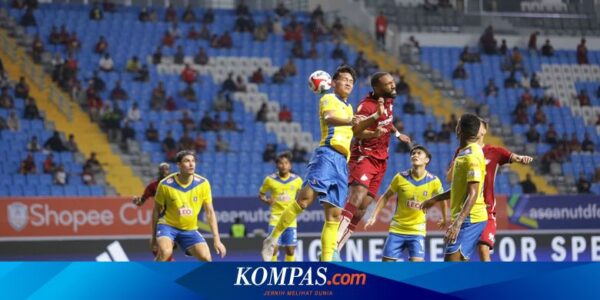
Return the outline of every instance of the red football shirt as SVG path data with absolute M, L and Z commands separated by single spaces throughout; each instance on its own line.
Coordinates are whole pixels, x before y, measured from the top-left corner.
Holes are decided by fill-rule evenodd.
M 376 123 L 367 129 L 368 130 L 375 131 L 379 127 L 387 128 L 388 132 L 376 138 L 361 139 L 355 138 L 351 147 L 351 160 L 356 159 L 361 156 L 369 156 L 378 159 L 383 160 L 387 159 L 389 155 L 388 152 L 390 137 L 392 131 L 393 121 L 393 98 L 387 98 L 384 103 L 385 113 L 380 116 Z M 378 100 L 374 98 L 370 92 L 360 103 L 357 109 L 356 115 L 369 116 L 377 112 L 378 106 Z
M 486 144 L 482 149 L 483 151 L 486 162 L 486 175 L 484 181 L 483 194 L 484 192 L 484 200 L 486 204 L 487 211 L 490 218 L 495 218 L 496 209 L 495 211 L 496 203 L 494 189 L 497 170 L 501 166 L 510 162 L 511 152 L 505 148 Z M 457 149 L 453 158 L 455 158 L 459 150 Z

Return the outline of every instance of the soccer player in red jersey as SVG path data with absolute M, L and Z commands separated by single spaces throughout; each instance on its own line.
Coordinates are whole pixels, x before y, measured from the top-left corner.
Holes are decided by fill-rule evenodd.
M 380 98 L 384 101 L 384 113 L 380 115 L 375 124 L 360 132 L 354 132 L 354 139 L 351 148 L 351 156 L 348 164 L 350 192 L 342 214 L 342 218 L 338 231 L 338 239 L 337 256 L 365 213 L 367 208 L 377 194 L 386 170 L 390 137 L 393 133 L 401 142 L 410 143 L 410 137 L 397 131 L 393 124 L 393 99 L 396 95 L 396 86 L 393 78 L 389 73 L 379 72 L 372 75 L 371 80 L 372 92 L 367 95 L 359 104 L 356 115 L 361 116 L 369 116 L 377 112 Z
M 158 167 L 158 178 L 147 185 L 144 191 L 142 196 L 137 196 L 133 197 L 133 203 L 139 207 L 141 207 L 149 198 L 154 197 L 156 193 L 157 187 L 160 181 L 170 174 L 170 165 L 165 162 L 161 162 Z M 158 250 L 157 248 L 151 245 L 151 250 L 155 258 Z M 175 261 L 172 255 L 169 259 L 169 261 Z
M 487 132 L 488 124 L 483 120 L 480 128 L 478 144 L 482 146 L 486 164 L 486 175 L 484 179 L 484 185 L 483 190 L 484 198 L 488 215 L 488 221 L 486 226 L 481 235 L 478 245 L 478 249 L 480 261 L 491 261 L 490 252 L 494 248 L 496 229 L 496 201 L 494 189 L 496 174 L 500 166 L 510 163 L 530 164 L 534 159 L 529 156 L 515 154 L 502 147 L 484 144 L 484 137 Z M 452 167 L 453 163 L 451 162 L 447 175 L 447 180 L 451 182 Z M 439 201 L 443 200 L 445 193 L 429 200 Z M 423 203 L 423 208 L 427 208 L 434 203 L 427 200 L 427 204 Z M 459 149 L 456 150 L 454 157 L 456 157 Z

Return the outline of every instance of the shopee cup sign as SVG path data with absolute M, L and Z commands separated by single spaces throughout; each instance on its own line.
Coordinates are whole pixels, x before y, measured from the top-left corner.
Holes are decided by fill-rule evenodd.
M 141 207 L 135 206 L 129 198 L 122 198 L 110 197 L 108 198 L 10 198 L 0 199 L 0 237 L 6 238 L 11 237 L 19 238 L 32 237 L 84 236 L 149 235 L 151 230 L 152 208 L 151 202 Z

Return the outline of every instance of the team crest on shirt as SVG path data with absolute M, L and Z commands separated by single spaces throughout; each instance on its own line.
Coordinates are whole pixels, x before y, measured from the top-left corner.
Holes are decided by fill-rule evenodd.
M 168 184 L 172 184 L 174 182 L 173 178 L 168 178 L 170 179 L 167 179 L 166 183 Z
M 367 181 L 368 180 L 368 176 L 367 178 L 366 174 L 363 174 L 360 179 L 362 180 L 360 181 Z

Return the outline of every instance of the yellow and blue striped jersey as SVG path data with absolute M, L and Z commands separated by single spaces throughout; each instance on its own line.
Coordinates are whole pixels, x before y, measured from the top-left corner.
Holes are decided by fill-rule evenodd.
M 471 143 L 462 149 L 460 149 L 454 162 L 451 190 L 451 210 L 452 220 L 456 219 L 462 209 L 467 197 L 467 184 L 470 182 L 479 182 L 479 189 L 477 193 L 477 198 L 468 216 L 471 223 L 485 222 L 488 218 L 483 193 L 483 188 L 486 171 L 486 164 L 484 155 L 481 146 L 475 143 Z
M 426 215 L 420 208 L 420 203 L 438 194 L 443 193 L 443 185 L 438 177 L 427 172 L 420 178 L 414 178 L 409 170 L 399 173 L 394 177 L 389 187 L 397 196 L 396 210 L 389 228 L 389 232 L 408 235 L 426 235 Z
M 349 158 L 350 152 L 350 146 L 353 135 L 352 128 L 351 126 L 330 126 L 325 122 L 324 115 L 325 112 L 333 112 L 333 117 L 344 118 L 353 118 L 353 112 L 352 105 L 341 99 L 333 93 L 329 93 L 322 96 L 320 100 L 319 108 L 319 112 L 321 132 L 321 137 L 320 146 L 328 146 Z
M 270 197 L 275 200 L 271 207 L 271 212 L 269 221 L 269 225 L 275 226 L 277 223 L 279 218 L 288 205 L 295 201 L 297 192 L 299 191 L 302 185 L 302 181 L 301 177 L 295 174 L 291 174 L 286 178 L 281 178 L 277 173 L 273 173 L 265 178 L 261 187 L 260 188 L 260 193 L 265 194 L 270 193 Z M 297 223 L 295 219 L 289 227 L 297 228 Z
M 209 181 L 201 176 L 194 174 L 190 183 L 186 184 L 182 184 L 177 177 L 177 172 L 166 177 L 159 183 L 155 198 L 156 205 L 164 206 L 160 214 L 158 223 L 168 225 L 183 230 L 197 230 L 198 226 L 197 223 L 199 214 L 204 203 L 212 203 L 212 195 Z

